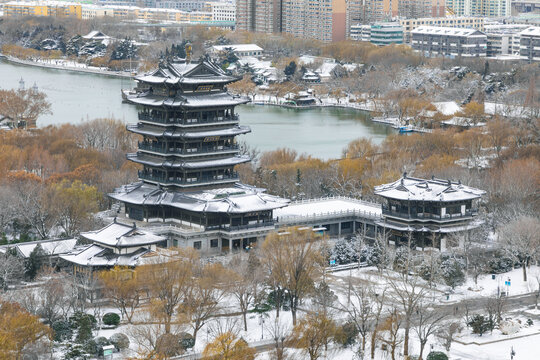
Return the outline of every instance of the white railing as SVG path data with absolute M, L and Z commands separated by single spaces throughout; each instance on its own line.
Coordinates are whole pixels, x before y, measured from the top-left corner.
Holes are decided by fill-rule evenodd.
M 289 206 L 291 205 L 298 204 L 304 204 L 323 201 L 332 200 L 345 200 L 358 203 L 361 204 L 374 207 L 375 208 L 381 208 L 381 204 L 376 202 L 371 202 L 344 196 L 336 195 L 337 196 L 332 196 L 317 198 L 297 200 L 296 201 L 292 201 Z
M 308 214 L 306 215 L 286 215 L 277 217 L 277 221 L 278 225 L 290 223 L 311 221 L 327 219 L 334 219 L 348 217 L 356 217 L 374 219 L 381 219 L 383 215 L 379 212 L 374 211 L 354 210 L 344 210 L 339 211 L 327 212 Z

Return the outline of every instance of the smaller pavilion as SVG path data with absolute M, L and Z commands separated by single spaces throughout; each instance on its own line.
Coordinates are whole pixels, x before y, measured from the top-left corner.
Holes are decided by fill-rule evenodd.
M 383 198 L 382 211 L 383 218 L 377 223 L 390 231 L 389 240 L 398 244 L 407 244 L 411 239 L 411 246 L 421 247 L 432 246 L 439 248 L 446 248 L 444 243 L 446 235 L 471 230 L 479 227 L 483 222 L 476 218 L 478 214 L 476 203 L 486 191 L 463 185 L 460 181 L 456 182 L 433 177 L 427 180 L 408 176 L 405 172 L 402 178 L 394 182 L 376 187 L 375 194 Z

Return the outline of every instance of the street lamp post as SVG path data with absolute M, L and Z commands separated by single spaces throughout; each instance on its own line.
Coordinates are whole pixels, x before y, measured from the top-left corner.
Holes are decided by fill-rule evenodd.
M 260 315 L 261 332 L 261 340 L 265 339 L 264 338 L 264 324 L 265 320 L 264 319 L 263 314 Z

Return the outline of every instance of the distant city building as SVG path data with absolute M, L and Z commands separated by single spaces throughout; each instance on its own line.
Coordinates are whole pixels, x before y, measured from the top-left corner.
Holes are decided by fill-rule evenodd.
M 82 5 L 79 3 L 72 3 L 56 1 L 50 1 L 41 3 L 33 2 L 9 2 L 4 4 L 4 16 L 7 17 L 32 16 L 61 17 L 72 17 L 80 19 L 82 18 Z
M 484 31 L 487 36 L 487 56 L 492 57 L 502 55 L 520 55 L 520 33 L 530 27 L 529 25 L 521 24 L 493 24 L 491 25 L 486 25 Z
M 520 33 L 520 55 L 521 59 L 526 61 L 530 63 L 540 61 L 540 27 L 532 27 L 525 30 Z
M 368 40 L 362 39 L 361 32 L 361 25 L 367 25 L 374 22 L 382 21 L 387 17 L 384 8 L 384 4 L 389 1 L 381 0 L 347 0 L 346 17 L 346 37 L 358 41 L 370 41 Z
M 376 23 L 372 25 L 371 24 L 370 42 L 374 44 L 379 46 L 383 46 L 393 44 L 403 44 L 403 28 L 399 22 L 390 22 L 388 23 Z
M 282 6 L 283 0 L 237 0 L 236 2 L 237 30 L 266 33 L 280 33 L 282 30 Z
M 152 0 L 156 4 L 152 7 L 173 9 L 185 11 L 203 11 L 205 4 L 208 0 Z
M 441 27 L 464 28 L 472 28 L 480 31 L 484 31 L 484 18 L 480 17 L 465 17 L 461 16 L 459 17 L 434 17 L 411 19 L 404 19 L 398 20 L 404 29 L 404 36 L 405 42 L 410 43 L 411 39 L 411 31 L 421 26 L 437 26 Z
M 511 0 L 446 0 L 446 5 L 450 14 L 457 16 L 474 16 L 497 17 L 506 17 L 511 15 Z
M 282 10 L 283 32 L 289 33 L 297 37 L 308 38 L 325 42 L 340 41 L 345 39 L 346 31 L 346 0 L 328 0 L 324 1 L 316 0 L 283 0 Z
M 217 45 L 211 47 L 211 51 L 214 55 L 224 51 L 231 48 L 235 55 L 239 57 L 248 57 L 246 56 L 255 57 L 262 57 L 264 49 L 255 44 L 233 44 L 231 45 Z
M 278 33 L 282 32 L 282 0 L 257 0 L 255 10 L 254 31 L 262 33 Z
M 369 42 L 371 39 L 371 25 L 362 25 L 358 24 L 351 27 L 350 32 L 350 39 L 356 41 L 362 41 Z
M 412 48 L 423 53 L 427 56 L 467 57 L 485 57 L 487 54 L 487 37 L 484 33 L 474 29 L 463 29 L 443 27 L 425 26 L 421 26 L 411 32 L 412 36 Z
M 512 7 L 511 11 L 512 15 L 516 15 L 522 13 L 535 13 L 540 14 L 540 0 L 513 0 L 511 5 Z
M 347 0 L 346 30 L 348 38 L 352 38 L 351 32 L 353 27 L 358 30 L 357 25 L 370 24 L 386 20 L 389 21 L 396 17 L 403 19 L 428 18 L 445 16 L 445 0 Z
M 236 0 L 236 28 L 237 30 L 254 32 L 255 28 L 255 0 Z
M 232 3 L 226 2 L 206 2 L 202 10 L 205 12 L 211 13 L 212 21 L 219 22 L 236 22 L 236 5 Z
M 29 2 L 10 2 L 5 4 L 5 8 L 4 16 L 8 17 L 27 16 L 72 17 L 85 20 L 104 17 L 107 16 L 120 19 L 138 20 L 142 22 L 158 21 L 182 23 L 203 23 L 207 25 L 234 27 L 234 19 L 229 16 L 229 20 L 214 20 L 218 15 L 211 12 L 197 11 L 185 11 L 174 9 L 167 9 L 151 7 L 143 7 L 119 5 L 110 5 L 102 6 L 98 5 L 50 1 L 41 3 Z
M 313 39 L 327 42 L 344 40 L 346 32 L 346 0 L 247 0 L 237 0 L 237 30 L 267 33 L 288 33 L 297 37 Z
M 94 4 L 101 6 L 109 6 L 107 5 L 116 6 L 127 6 L 150 7 L 156 7 L 156 0 L 97 0 Z

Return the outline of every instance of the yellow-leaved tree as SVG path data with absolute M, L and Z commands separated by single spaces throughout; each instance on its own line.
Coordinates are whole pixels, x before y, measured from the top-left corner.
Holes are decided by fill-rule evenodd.
M 32 346 L 41 341 L 48 341 L 52 339 L 52 330 L 40 321 L 39 317 L 30 314 L 19 305 L 14 303 L 0 301 L 0 360 L 5 360 L 22 359 L 27 349 Z
M 101 281 L 104 287 L 104 293 L 107 298 L 111 300 L 120 311 L 122 316 L 126 318 L 127 322 L 131 324 L 135 309 L 139 306 L 143 293 L 143 289 L 142 285 L 137 278 L 136 270 L 123 266 L 115 266 L 113 269 L 101 272 L 99 275 Z
M 218 335 L 212 342 L 207 344 L 203 352 L 203 357 L 208 359 L 231 360 L 251 360 L 255 359 L 256 350 L 249 347 L 246 341 L 242 339 L 238 339 L 234 333 L 228 331 Z

